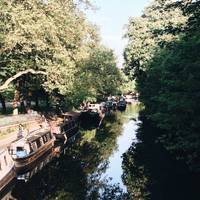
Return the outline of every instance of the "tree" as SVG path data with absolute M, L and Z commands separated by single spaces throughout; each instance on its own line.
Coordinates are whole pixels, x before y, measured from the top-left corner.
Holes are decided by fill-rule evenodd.
M 0 44 L 1 48 L 0 53 L 0 85 L 7 83 L 13 78 L 17 78 L 13 85 L 20 87 L 16 88 L 14 102 L 19 102 L 22 97 L 22 91 L 26 81 L 26 70 L 31 70 L 35 72 L 39 71 L 47 75 L 40 79 L 39 83 L 49 94 L 53 94 L 56 90 L 59 94 L 67 96 L 71 94 L 74 88 L 73 85 L 76 80 L 75 75 L 79 73 L 78 64 L 87 58 L 89 49 L 98 41 L 97 37 L 96 30 L 87 20 L 77 4 L 72 1 L 61 0 L 57 1 L 37 1 L 33 0 L 29 1 L 6 1 L 4 0 L 0 2 Z
M 155 0 L 145 11 L 143 16 L 138 19 L 134 19 L 130 22 L 127 35 L 129 39 L 129 43 L 125 51 L 125 56 L 127 65 L 126 70 L 131 76 L 136 78 L 136 82 L 137 88 L 140 94 L 140 100 L 144 103 L 146 114 L 161 130 L 155 141 L 160 141 L 165 148 L 177 159 L 185 162 L 192 171 L 199 171 L 200 164 L 197 158 L 200 154 L 199 150 L 200 140 L 198 133 L 200 129 L 198 121 L 200 119 L 198 102 L 200 85 L 199 82 L 199 35 L 198 31 L 199 25 L 199 1 L 161 1 Z
M 121 75 L 119 70 L 117 67 L 116 63 L 116 59 L 113 53 L 113 51 L 104 47 L 99 47 L 93 50 L 92 51 L 89 59 L 85 64 L 84 71 L 86 72 L 86 76 L 88 76 L 90 80 L 90 84 L 91 90 L 93 87 L 96 91 L 97 98 L 101 96 L 115 95 L 118 92 L 118 88 L 120 84 L 121 79 Z

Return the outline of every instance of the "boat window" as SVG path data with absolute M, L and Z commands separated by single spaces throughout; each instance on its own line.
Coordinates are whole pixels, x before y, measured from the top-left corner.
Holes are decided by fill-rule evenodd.
M 30 153 L 34 151 L 31 144 L 29 144 L 30 149 Z
M 46 143 L 47 141 L 47 136 L 45 135 L 41 138 L 43 138 L 43 142 Z
M 48 142 L 51 138 L 52 140 L 52 136 L 50 132 L 46 134 L 46 135 Z
M 7 160 L 5 155 L 4 158 L 5 164 L 7 167 Z
M 26 149 L 25 151 L 23 147 L 17 147 L 16 150 L 17 148 L 16 155 L 19 159 L 20 158 L 25 157 L 27 154 Z
M 35 140 L 32 144 L 31 142 L 31 147 L 34 152 L 35 150 L 36 152 L 37 148 Z
M 41 145 L 44 144 L 42 137 L 40 137 L 40 143 Z
M 31 151 L 30 146 L 27 142 L 24 146 L 24 151 L 28 152 L 27 153 L 28 155 Z
M 47 141 L 51 140 L 50 139 L 49 134 L 46 134 Z
M 37 148 L 39 148 L 41 146 L 40 139 L 38 139 L 36 140 Z
M 25 149 L 22 147 L 17 147 L 17 151 L 23 151 Z

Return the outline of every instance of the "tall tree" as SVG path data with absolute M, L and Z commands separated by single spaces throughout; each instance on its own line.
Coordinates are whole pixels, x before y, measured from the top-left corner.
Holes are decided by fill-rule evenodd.
M 29 72 L 37 74 L 46 74 L 40 78 L 40 83 L 51 94 L 54 90 L 63 95 L 69 95 L 73 90 L 73 85 L 76 79 L 75 76 L 79 70 L 76 63 L 81 63 L 81 61 L 87 58 L 89 49 L 98 41 L 96 30 L 86 19 L 84 14 L 80 10 L 78 5 L 72 0 L 68 1 L 64 0 L 54 1 L 56 0 L 47 1 L 33 0 L 29 1 L 25 0 L 21 1 L 8 1 L 4 0 L 0 2 L 0 44 L 1 48 L 0 53 L 0 81 L 1 89 L 6 89 L 8 85 L 12 81 L 20 78 L 24 79 L 25 75 Z M 19 101 L 19 99 L 14 100 Z
M 136 78 L 137 88 L 140 93 L 140 100 L 144 103 L 147 116 L 162 130 L 155 140 L 160 141 L 167 150 L 178 159 L 180 159 L 187 163 L 190 169 L 194 171 L 199 171 L 200 164 L 197 158 L 200 154 L 199 150 L 200 140 L 198 133 L 200 129 L 199 124 L 199 108 L 198 103 L 200 83 L 199 85 L 199 72 L 200 74 L 199 61 L 199 34 L 198 30 L 199 26 L 199 1 L 167 1 L 155 0 L 145 11 L 143 16 L 138 19 L 131 19 L 127 35 L 129 42 L 125 52 L 125 56 L 127 65 L 126 70 L 131 76 Z

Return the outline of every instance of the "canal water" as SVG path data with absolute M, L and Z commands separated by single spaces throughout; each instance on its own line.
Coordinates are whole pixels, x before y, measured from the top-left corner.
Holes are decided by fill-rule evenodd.
M 122 188 L 126 193 L 126 187 L 123 183 L 121 177 L 123 172 L 122 167 L 122 162 L 123 158 L 122 157 L 123 153 L 125 153 L 134 141 L 137 142 L 136 134 L 138 127 L 138 122 L 139 105 L 135 104 L 136 105 L 129 105 L 126 110 L 127 111 L 123 112 L 117 114 L 122 124 L 122 130 L 120 135 L 117 139 L 117 147 L 109 158 L 109 162 L 108 167 L 102 177 L 107 178 L 111 178 L 110 182 L 113 184 L 119 183 L 120 188 Z
M 82 130 L 66 144 L 57 144 L 53 151 L 48 153 L 37 163 L 32 168 L 18 174 L 17 180 L 13 181 L 0 196 L 0 199 L 7 200 L 200 200 L 200 192 L 199 188 L 200 182 L 200 174 L 190 172 L 185 164 L 174 159 L 155 139 L 159 130 L 149 122 L 143 113 L 138 114 L 141 106 L 132 104 L 127 107 L 126 111 L 122 112 L 114 112 L 104 120 L 100 128 L 95 129 L 91 127 L 87 129 Z
M 123 195 L 127 190 L 125 185 L 124 185 L 121 177 L 123 173 L 122 166 L 122 156 L 136 139 L 136 131 L 138 127 L 138 121 L 139 105 L 135 104 L 127 106 L 126 111 L 122 112 L 117 111 L 112 113 L 104 121 L 101 128 L 82 130 L 80 132 L 72 141 L 66 144 L 58 144 L 54 151 L 45 155 L 41 160 L 30 169 L 20 174 L 15 181 L 5 192 L 4 199 L 31 200 L 55 199 L 60 200 L 65 200 L 113 199 L 112 194 Z

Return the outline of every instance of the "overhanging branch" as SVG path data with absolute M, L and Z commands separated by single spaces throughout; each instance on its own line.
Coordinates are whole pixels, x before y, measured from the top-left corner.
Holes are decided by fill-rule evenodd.
M 12 81 L 25 74 L 29 73 L 34 74 L 38 74 L 47 75 L 47 73 L 43 71 L 36 71 L 32 69 L 26 69 L 28 70 L 21 71 L 19 72 L 13 76 L 9 78 L 5 81 L 3 85 L 0 86 L 0 91 L 2 91 L 8 88 L 8 86 Z

